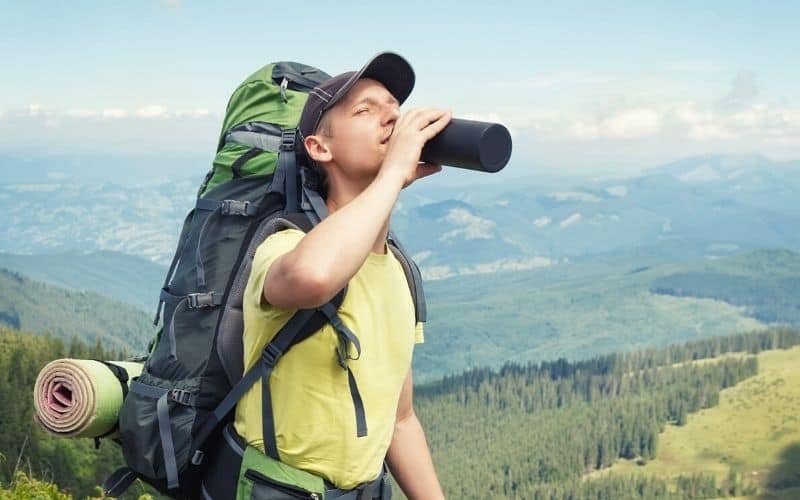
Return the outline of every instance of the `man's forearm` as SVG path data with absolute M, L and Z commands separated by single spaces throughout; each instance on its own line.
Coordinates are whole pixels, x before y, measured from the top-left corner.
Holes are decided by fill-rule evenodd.
M 387 462 L 393 476 L 406 496 L 411 500 L 423 499 L 432 500 L 444 498 L 434 467 L 423 429 L 416 415 L 412 414 L 407 418 L 396 423 L 392 441 L 387 456 Z

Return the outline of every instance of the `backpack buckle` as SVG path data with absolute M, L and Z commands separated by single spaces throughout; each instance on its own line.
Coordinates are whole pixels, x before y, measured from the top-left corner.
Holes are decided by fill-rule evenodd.
M 269 366 L 274 366 L 278 358 L 284 353 L 281 351 L 270 342 L 264 349 L 262 356 L 262 360 Z
M 230 200 L 222 200 L 220 207 L 220 213 L 223 215 L 247 215 L 250 204 L 250 201 Z
M 191 293 L 186 296 L 189 308 L 198 308 L 213 307 L 214 303 L 213 292 L 207 292 L 203 293 Z
M 281 142 L 280 151 L 294 151 L 295 145 L 296 129 L 289 129 L 287 130 L 282 130 L 281 137 Z
M 187 406 L 192 406 L 193 398 L 192 394 L 189 391 L 180 389 L 172 389 L 170 392 L 170 399 L 175 402 Z

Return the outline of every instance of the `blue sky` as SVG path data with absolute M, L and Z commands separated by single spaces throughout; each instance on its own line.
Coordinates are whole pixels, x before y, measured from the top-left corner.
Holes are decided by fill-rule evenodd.
M 800 37 L 795 30 L 800 13 L 799 2 L 558 2 L 354 2 L 196 2 L 175 0 L 130 2 L 1 2 L 0 59 L 4 62 L 0 87 L 0 154 L 191 152 L 212 152 L 227 97 L 240 80 L 268 61 L 293 60 L 315 65 L 332 74 L 356 68 L 379 50 L 394 50 L 409 59 L 417 73 L 417 86 L 408 105 L 434 105 L 451 108 L 456 116 L 502 121 L 513 131 L 515 151 L 511 164 L 521 169 L 628 171 L 695 154 L 760 152 L 774 159 L 800 159 Z

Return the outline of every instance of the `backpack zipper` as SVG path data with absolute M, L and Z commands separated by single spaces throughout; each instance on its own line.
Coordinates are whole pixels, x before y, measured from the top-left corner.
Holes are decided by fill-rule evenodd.
M 300 498 L 316 500 L 320 500 L 320 496 L 316 492 L 311 492 L 293 485 L 291 485 L 276 481 L 253 469 L 247 469 L 244 476 L 251 481 L 264 484 L 277 490 L 296 498 Z

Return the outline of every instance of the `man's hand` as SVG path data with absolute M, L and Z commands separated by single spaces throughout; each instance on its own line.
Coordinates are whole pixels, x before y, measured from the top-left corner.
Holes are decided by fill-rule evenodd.
M 427 108 L 415 108 L 401 116 L 395 124 L 385 157 L 379 175 L 395 175 L 401 177 L 403 181 L 403 187 L 406 187 L 418 179 L 435 173 L 441 170 L 441 166 L 425 163 L 420 163 L 420 157 L 424 144 L 444 129 L 452 118 L 451 112 L 446 110 L 425 107 Z

